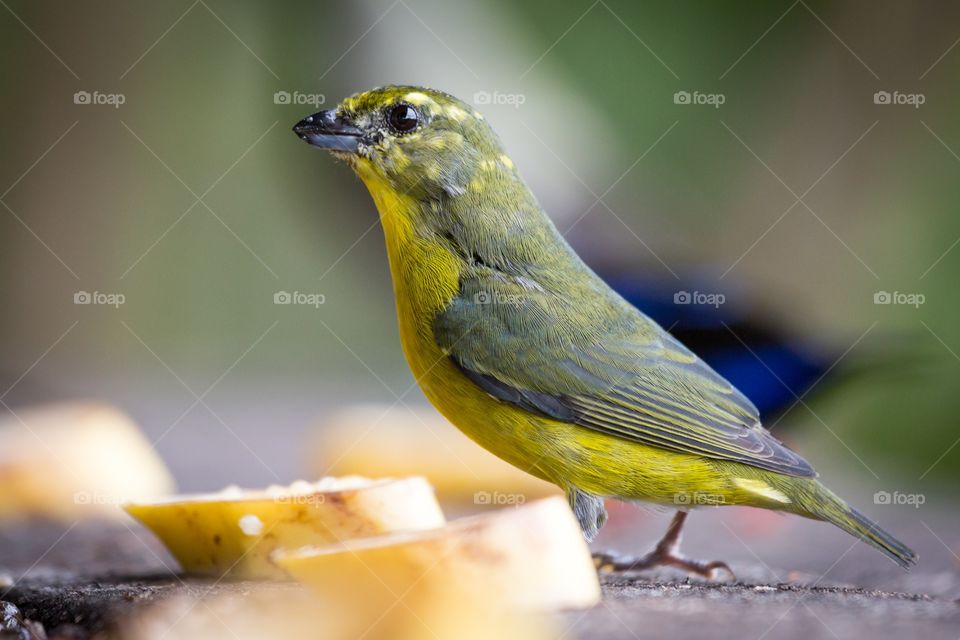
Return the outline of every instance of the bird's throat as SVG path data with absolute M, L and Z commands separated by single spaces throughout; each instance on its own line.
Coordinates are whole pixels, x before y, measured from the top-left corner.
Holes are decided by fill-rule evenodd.
M 437 313 L 444 309 L 459 292 L 460 265 L 456 257 L 442 244 L 430 235 L 416 232 L 420 203 L 408 195 L 399 192 L 388 182 L 372 172 L 358 169 L 357 173 L 365 183 L 376 205 L 384 232 L 388 258 L 394 287 L 401 338 L 406 356 L 414 374 L 418 376 L 435 364 L 435 360 L 441 356 L 432 337 L 432 323 Z

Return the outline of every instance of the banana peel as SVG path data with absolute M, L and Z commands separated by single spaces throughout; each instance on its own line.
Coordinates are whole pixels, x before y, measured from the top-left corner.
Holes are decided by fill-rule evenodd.
M 397 530 L 429 529 L 445 525 L 445 519 L 430 485 L 422 477 L 376 480 L 355 477 L 325 478 L 317 483 L 297 482 L 287 487 L 271 487 L 262 491 L 246 491 L 231 487 L 219 493 L 176 496 L 163 500 L 126 504 L 125 510 L 154 533 L 188 573 L 213 576 L 226 575 L 235 578 L 286 578 L 286 574 L 268 559 L 272 551 L 282 548 L 294 548 L 310 544 L 331 544 L 358 537 L 374 536 Z
M 417 532 L 398 532 L 374 538 L 353 540 L 329 546 L 277 551 L 272 559 L 297 580 L 315 589 L 323 600 L 348 606 L 350 601 L 359 597 L 373 610 L 388 610 L 399 603 L 415 608 L 420 600 L 441 598 L 453 589 L 468 599 L 497 600 L 502 610 L 542 610 L 590 607 L 600 601 L 600 586 L 591 554 L 571 510 L 563 498 L 553 497 L 519 506 L 457 520 L 442 528 Z

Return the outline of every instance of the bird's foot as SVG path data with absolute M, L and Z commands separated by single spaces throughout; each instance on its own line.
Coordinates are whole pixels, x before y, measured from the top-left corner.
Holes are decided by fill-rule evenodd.
M 679 553 L 681 531 L 687 515 L 685 511 L 677 511 L 665 535 L 651 553 L 638 557 L 624 557 L 606 553 L 597 553 L 593 555 L 594 562 L 598 570 L 604 572 L 631 572 L 640 571 L 660 566 L 671 566 L 682 570 L 692 575 L 696 575 L 709 580 L 718 580 L 717 574 L 725 572 L 731 581 L 736 581 L 736 576 L 727 564 L 720 561 L 705 562 L 686 558 Z
M 618 573 L 637 572 L 661 566 L 670 566 L 684 571 L 689 574 L 699 576 L 708 580 L 719 580 L 724 572 L 731 582 L 736 580 L 736 576 L 728 565 L 721 561 L 713 561 L 709 562 L 690 559 L 686 558 L 673 550 L 663 550 L 659 548 L 643 556 L 622 556 L 610 553 L 593 553 L 594 564 L 600 572 Z

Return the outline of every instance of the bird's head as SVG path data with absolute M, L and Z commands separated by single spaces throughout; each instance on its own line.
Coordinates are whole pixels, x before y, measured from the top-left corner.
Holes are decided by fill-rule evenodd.
M 350 96 L 334 108 L 308 116 L 294 126 L 293 131 L 311 145 L 331 151 L 335 156 L 348 162 L 370 189 L 386 187 L 421 201 L 427 201 L 461 196 L 480 185 L 476 180 L 485 176 L 492 180 L 515 177 L 514 165 L 504 154 L 499 139 L 480 114 L 467 104 L 445 93 L 416 86 L 388 86 Z

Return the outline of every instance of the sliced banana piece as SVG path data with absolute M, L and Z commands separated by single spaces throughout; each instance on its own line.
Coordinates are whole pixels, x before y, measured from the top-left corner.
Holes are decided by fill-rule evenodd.
M 522 471 L 486 451 L 463 434 L 433 408 L 391 407 L 387 405 L 363 404 L 345 408 L 325 418 L 317 427 L 314 444 L 309 453 L 311 469 L 340 473 L 398 476 L 417 474 L 425 476 L 433 485 L 444 503 L 464 503 L 481 507 L 510 505 L 519 494 L 529 500 L 562 493 L 557 487 Z
M 318 590 L 326 601 L 361 597 L 375 606 L 389 607 L 404 599 L 404 594 L 431 592 L 437 596 L 455 587 L 485 600 L 495 599 L 506 607 L 536 610 L 589 607 L 600 600 L 600 587 L 590 552 L 572 512 L 564 499 L 552 497 L 524 505 L 457 520 L 442 528 L 418 532 L 399 532 L 378 537 L 348 541 L 336 545 L 277 551 L 273 559 L 296 579 Z
M 483 640 L 543 640 L 562 637 L 557 625 L 546 616 L 506 612 L 498 613 L 488 601 L 458 597 L 456 585 L 437 598 L 427 600 L 407 597 L 404 604 L 387 609 L 375 609 L 372 602 L 362 597 L 347 602 L 323 600 L 293 585 L 263 583 L 252 588 L 245 586 L 243 591 L 221 592 L 206 597 L 185 595 L 164 599 L 121 619 L 117 635 L 122 640 L 259 640 L 269 638 L 299 638 L 315 640 Z
M 254 492 L 231 487 L 219 493 L 175 496 L 162 500 L 127 504 L 124 509 L 155 533 L 187 572 L 204 575 L 228 575 L 241 578 L 281 578 L 287 576 L 268 560 L 270 553 L 279 548 L 295 548 L 309 544 L 330 544 L 357 537 L 375 536 L 393 531 L 426 529 L 444 526 L 445 519 L 429 483 L 422 477 L 374 480 L 357 477 L 324 478 L 314 483 L 300 481 L 286 487 L 276 486 Z
M 88 517 L 124 518 L 120 505 L 130 500 L 147 500 L 167 495 L 174 490 L 174 479 L 132 419 L 114 406 L 99 402 L 72 402 L 18 408 L 0 420 L 0 519 L 39 517 L 70 523 Z

